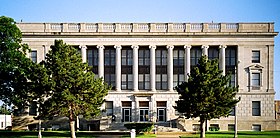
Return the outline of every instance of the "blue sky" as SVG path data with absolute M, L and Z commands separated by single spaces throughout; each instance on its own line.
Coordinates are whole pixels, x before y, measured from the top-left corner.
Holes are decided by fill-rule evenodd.
M 280 0 L 0 0 L 0 15 L 8 16 L 13 18 L 18 22 L 22 21 L 25 22 L 213 22 L 275 22 L 275 31 L 280 32 Z M 280 99 L 280 39 L 278 35 L 275 39 L 274 66 L 274 83 L 276 94 L 275 99 Z

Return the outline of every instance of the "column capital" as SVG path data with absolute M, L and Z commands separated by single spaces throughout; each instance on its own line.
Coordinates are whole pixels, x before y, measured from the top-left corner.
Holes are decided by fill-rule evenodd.
M 169 49 L 174 49 L 174 46 L 172 45 L 167 45 L 166 48 Z
M 156 49 L 156 45 L 150 45 L 149 48 L 152 49 Z
M 132 45 L 131 48 L 134 49 L 139 49 L 139 46 L 137 45 Z
M 97 45 L 97 48 L 100 49 L 104 49 L 106 48 L 102 45 Z
M 115 45 L 114 48 L 117 49 L 121 49 L 122 48 L 121 45 Z
M 224 48 L 224 49 L 228 47 L 225 45 L 220 45 L 219 47 L 220 49 Z
M 83 45 L 80 45 L 79 48 L 82 49 L 87 49 L 87 46 Z
M 201 48 L 204 49 L 208 49 L 210 47 L 207 45 L 202 45 Z
M 185 44 L 184 49 L 191 49 L 192 46 L 188 45 L 186 45 Z

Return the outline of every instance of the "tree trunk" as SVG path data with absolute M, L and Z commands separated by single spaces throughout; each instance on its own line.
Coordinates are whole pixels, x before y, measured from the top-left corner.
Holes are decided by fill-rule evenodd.
M 69 120 L 70 122 L 69 121 L 70 125 L 71 138 L 76 138 L 75 133 L 75 120 L 71 119 Z
M 205 120 L 200 119 L 200 138 L 205 138 Z
M 75 119 L 73 113 L 71 109 L 72 109 L 71 105 L 69 108 L 70 109 L 69 112 L 69 125 L 71 134 L 71 138 L 76 138 L 75 131 Z

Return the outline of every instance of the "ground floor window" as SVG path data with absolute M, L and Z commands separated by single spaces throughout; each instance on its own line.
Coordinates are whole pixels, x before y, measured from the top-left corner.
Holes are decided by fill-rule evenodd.
M 140 108 L 140 121 L 149 121 L 149 109 L 147 108 Z
M 228 124 L 228 131 L 235 131 L 235 125 L 233 124 Z
M 261 131 L 261 125 L 257 124 L 253 124 L 252 126 L 252 130 L 255 131 Z
M 122 121 L 125 122 L 131 122 L 131 105 L 132 107 L 131 101 L 122 101 Z
M 157 121 L 160 122 L 166 122 L 166 101 L 157 101 Z
M 122 119 L 123 117 L 123 122 L 130 122 L 131 120 L 131 108 L 123 108 L 123 110 L 122 108 L 123 116 Z
M 157 117 L 158 120 L 156 121 L 161 122 L 165 122 L 166 120 L 166 108 L 158 108 L 157 111 L 157 115 L 158 119 Z
M 194 124 L 192 125 L 193 131 L 200 131 L 200 124 Z

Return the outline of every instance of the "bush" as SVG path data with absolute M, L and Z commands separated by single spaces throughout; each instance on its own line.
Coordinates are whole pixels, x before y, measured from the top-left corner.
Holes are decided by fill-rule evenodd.
M 126 128 L 132 130 L 130 129 L 135 129 L 137 134 L 139 134 L 141 132 L 150 132 L 151 131 L 153 127 L 153 123 L 126 123 L 128 124 L 124 124 L 124 125 Z
M 210 126 L 209 129 L 211 131 L 219 131 L 220 128 L 215 126 Z

